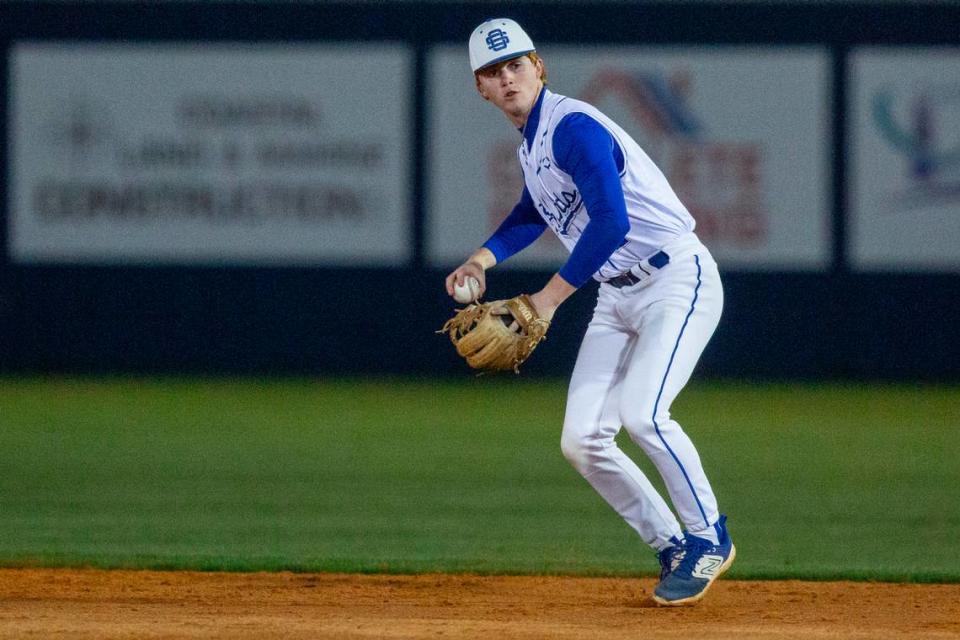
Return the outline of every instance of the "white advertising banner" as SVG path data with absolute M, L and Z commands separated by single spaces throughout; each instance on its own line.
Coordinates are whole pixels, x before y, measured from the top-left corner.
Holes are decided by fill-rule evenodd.
M 850 65 L 851 89 L 849 94 L 851 107 L 849 223 L 850 259 L 854 268 L 865 270 L 907 270 L 960 271 L 960 49 L 896 49 L 870 48 L 854 52 Z
M 828 268 L 832 257 L 830 216 L 831 190 L 829 177 L 831 137 L 829 58 L 822 49 L 718 47 L 676 48 L 589 48 L 546 45 L 538 49 L 546 63 L 550 90 L 591 102 L 628 131 L 661 168 L 697 222 L 697 231 L 723 267 L 817 270 Z M 478 96 L 468 62 L 466 46 L 437 48 L 430 57 L 429 180 L 428 256 L 434 264 L 446 266 L 460 261 L 484 241 L 517 202 L 522 186 L 516 151 L 520 138 L 504 115 Z M 549 231 L 534 246 L 507 262 L 516 266 L 558 267 L 569 255 Z
M 396 264 L 410 255 L 410 118 L 411 56 L 405 46 L 335 45 L 313 46 L 17 43 L 11 50 L 11 73 L 9 242 L 12 259 L 24 262 L 356 264 Z

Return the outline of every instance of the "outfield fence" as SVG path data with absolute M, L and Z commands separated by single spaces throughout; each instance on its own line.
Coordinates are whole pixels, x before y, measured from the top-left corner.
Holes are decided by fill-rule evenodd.
M 453 307 L 442 288 L 443 275 L 494 229 L 519 191 L 515 131 L 474 93 L 464 43 L 472 28 L 493 10 L 483 3 L 107 3 L 11 2 L 0 5 L 0 267 L 0 373 L 396 374 L 458 375 L 465 369 L 436 330 Z M 700 365 L 703 375 L 762 378 L 960 379 L 960 108 L 960 5 L 909 3 L 558 3 L 511 4 L 508 13 L 527 27 L 548 65 L 551 89 L 592 101 L 620 122 L 656 160 L 698 221 L 698 231 L 718 259 L 727 289 L 724 318 Z M 562 307 L 550 337 L 526 369 L 531 376 L 567 374 L 593 304 L 593 284 Z M 546 239 L 492 274 L 490 296 L 502 297 L 538 287 L 565 259 L 561 246 Z

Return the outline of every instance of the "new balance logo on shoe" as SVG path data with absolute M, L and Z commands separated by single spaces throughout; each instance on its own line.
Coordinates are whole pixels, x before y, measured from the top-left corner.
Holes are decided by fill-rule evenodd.
M 715 576 L 718 570 L 724 562 L 724 557 L 716 555 L 705 555 L 700 558 L 691 574 L 695 578 L 709 579 Z

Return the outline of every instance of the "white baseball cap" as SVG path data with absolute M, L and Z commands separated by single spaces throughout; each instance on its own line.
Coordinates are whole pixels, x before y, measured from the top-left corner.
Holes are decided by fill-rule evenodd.
M 506 18 L 497 18 L 485 21 L 477 27 L 470 36 L 469 45 L 469 54 L 471 66 L 474 72 L 489 65 L 505 60 L 517 57 L 536 50 L 530 38 L 516 21 Z

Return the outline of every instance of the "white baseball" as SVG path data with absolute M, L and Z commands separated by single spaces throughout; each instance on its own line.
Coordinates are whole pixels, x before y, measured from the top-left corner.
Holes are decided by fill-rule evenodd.
M 467 276 L 462 286 L 454 282 L 454 298 L 456 302 L 463 304 L 471 303 L 475 301 L 479 298 L 480 290 L 480 285 L 478 281 L 475 277 Z

